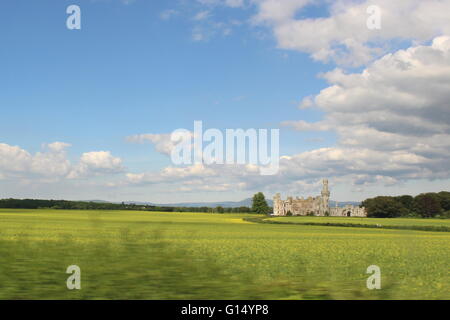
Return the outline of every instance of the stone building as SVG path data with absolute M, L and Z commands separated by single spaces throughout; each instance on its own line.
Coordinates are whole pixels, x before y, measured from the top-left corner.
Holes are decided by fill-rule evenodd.
M 344 207 L 337 207 L 330 208 L 329 203 L 330 197 L 330 193 L 328 185 L 328 180 L 324 179 L 321 195 L 316 197 L 300 198 L 287 197 L 287 200 L 282 200 L 279 192 L 275 195 L 273 204 L 275 216 L 289 216 L 287 215 L 300 216 L 312 215 L 317 216 L 353 216 L 366 217 L 367 215 L 365 208 L 348 205 Z
M 331 208 L 330 209 L 330 216 L 338 216 L 357 217 L 367 217 L 367 213 L 365 208 L 363 207 L 354 206 L 350 205 L 347 205 L 343 207 L 338 207 L 338 206 Z

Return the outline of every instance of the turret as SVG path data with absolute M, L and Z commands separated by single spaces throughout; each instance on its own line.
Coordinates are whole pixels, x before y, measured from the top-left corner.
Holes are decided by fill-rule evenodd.
M 321 194 L 322 198 L 322 214 L 325 214 L 325 212 L 329 212 L 329 205 L 330 193 L 328 185 L 328 181 L 329 180 L 325 179 L 323 181 L 323 186 Z
M 281 197 L 280 193 L 278 193 L 274 196 L 273 203 L 273 214 L 276 215 L 282 215 L 281 198 Z
M 328 186 L 328 181 L 327 179 L 323 179 L 323 184 L 322 193 L 323 197 L 324 195 L 328 195 L 329 196 L 330 194 Z

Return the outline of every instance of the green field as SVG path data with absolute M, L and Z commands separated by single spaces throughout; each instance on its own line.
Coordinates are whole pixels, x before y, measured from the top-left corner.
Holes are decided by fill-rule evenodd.
M 277 221 L 285 222 L 304 223 L 310 222 L 311 223 L 347 223 L 352 224 L 375 225 L 379 225 L 380 227 L 387 226 L 443 226 L 450 227 L 450 219 L 422 219 L 418 218 L 414 219 L 410 218 L 398 218 L 394 219 L 384 218 L 373 218 L 347 217 L 308 217 L 299 216 L 295 217 L 278 217 L 270 218 L 270 220 Z
M 450 299 L 449 282 L 450 232 L 431 232 L 425 231 L 334 227 L 301 225 L 250 223 L 242 220 L 255 215 L 187 213 L 164 213 L 129 211 L 1 210 L 0 215 L 0 299 L 284 299 Z M 449 220 L 333 218 L 304 217 L 300 218 L 272 218 L 299 221 L 345 221 L 363 223 L 411 225 L 449 225 Z M 366 268 L 371 265 L 379 265 L 382 273 L 382 290 L 368 290 L 366 286 Z M 81 269 L 81 290 L 67 290 L 65 269 L 70 265 L 78 265 Z
M 316 226 L 325 226 L 363 228 L 378 228 L 387 229 L 410 230 L 424 231 L 441 232 L 450 232 L 450 220 L 438 219 L 418 219 L 404 218 L 390 219 L 376 218 L 346 217 L 332 217 L 300 216 L 291 216 L 289 217 L 257 217 L 243 218 L 248 221 L 260 223 L 283 224 L 305 225 Z

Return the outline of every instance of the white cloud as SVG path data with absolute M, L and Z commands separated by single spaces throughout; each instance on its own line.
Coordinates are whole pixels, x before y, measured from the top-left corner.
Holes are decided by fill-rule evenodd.
M 66 149 L 71 145 L 63 142 L 56 142 L 43 145 L 44 151 L 37 152 L 33 155 L 27 151 L 17 146 L 0 143 L 0 179 L 13 179 L 17 181 L 35 181 L 54 182 L 68 178 L 70 179 L 123 172 L 122 160 L 112 156 L 110 152 L 102 151 L 84 153 L 76 164 L 72 164 L 68 159 Z
M 105 174 L 114 174 L 123 172 L 124 168 L 122 164 L 122 160 L 120 158 L 112 156 L 109 151 L 97 151 L 95 152 L 91 152 L 83 153 L 78 164 L 75 166 L 68 176 L 69 179 L 73 179 L 87 177 L 94 175 Z
M 315 124 L 298 123 L 307 127 L 308 131 L 315 125 L 320 130 L 327 130 L 332 126 L 345 122 L 347 126 L 362 126 L 386 133 L 425 137 L 436 134 L 449 134 L 450 115 L 448 105 L 450 94 L 450 37 L 439 37 L 434 40 L 432 45 L 412 47 L 406 50 L 400 50 L 393 54 L 389 54 L 376 61 L 360 73 L 345 74 L 340 68 L 323 75 L 331 85 L 320 92 L 313 100 L 313 104 L 327 113 L 325 120 Z
M 208 165 L 198 164 L 184 167 L 167 167 L 158 172 L 138 173 L 139 174 L 129 173 L 126 176 L 126 180 L 116 185 L 119 186 L 135 186 L 158 185 L 159 189 L 168 193 L 215 192 L 234 192 L 247 189 L 247 183 L 244 178 L 259 177 L 259 168 L 251 165 Z
M 282 1 L 276 0 L 256 0 L 252 1 L 258 6 L 258 11 L 257 15 L 252 18 L 255 23 L 268 23 L 276 25 L 285 23 L 290 21 L 294 19 L 294 16 L 297 11 L 303 8 L 307 5 L 312 3 L 314 1 L 308 0 L 286 0 Z
M 233 33 L 234 29 L 242 25 L 243 21 L 232 19 L 222 18 L 221 15 L 214 15 L 213 11 L 218 9 L 229 8 L 234 9 L 246 7 L 246 1 L 242 0 L 197 0 L 197 5 L 200 9 L 191 20 L 195 21 L 195 24 L 192 29 L 191 35 L 191 39 L 196 42 L 202 42 L 207 41 L 216 36 L 221 36 L 226 37 Z
M 433 179 L 450 179 L 450 173 L 450 77 L 450 37 L 437 37 L 430 46 L 416 46 L 387 55 L 370 64 L 367 68 L 358 73 L 346 73 L 339 69 L 327 73 L 322 76 L 331 84 L 318 94 L 307 98 L 301 107 L 317 108 L 326 113 L 324 119 L 318 122 L 294 121 L 284 123 L 300 131 L 331 131 L 337 133 L 338 141 L 336 146 L 308 151 L 295 155 L 281 157 L 279 175 L 266 177 L 261 176 L 256 166 L 218 165 L 201 165 L 179 168 L 166 168 L 159 172 L 128 175 L 127 183 L 133 185 L 158 183 L 164 185 L 165 190 L 185 192 L 224 190 L 264 190 L 270 192 L 282 190 L 293 193 L 307 192 L 317 187 L 321 178 L 328 177 L 335 183 L 343 182 L 361 189 L 373 185 L 383 185 L 390 186 L 412 180 Z M 164 146 L 163 139 L 150 136 L 154 143 Z
M 176 10 L 172 9 L 167 9 L 169 10 L 164 10 L 164 11 L 160 13 L 160 19 L 164 20 L 168 20 L 175 16 L 179 14 L 180 13 Z
M 173 142 L 171 139 L 171 134 L 140 134 L 136 135 L 130 136 L 126 138 L 127 141 L 133 143 L 143 143 L 148 142 L 154 145 L 156 151 L 166 155 L 170 155 L 173 149 L 178 142 Z
M 60 142 L 56 142 L 44 146 L 47 150 L 43 152 L 38 152 L 33 155 L 27 151 L 17 146 L 12 146 L 2 143 L 0 145 L 0 174 L 3 179 L 14 178 L 30 178 L 34 176 L 49 177 L 57 178 L 66 175 L 70 169 L 70 163 L 66 158 L 65 148 L 69 147 L 71 145 Z
M 4 177 L 5 177 L 11 174 L 18 173 L 29 170 L 30 165 L 32 161 L 32 157 L 31 154 L 17 146 L 11 146 L 7 144 L 0 143 L 0 171 Z
M 147 184 L 164 183 L 168 183 L 179 182 L 183 180 L 204 178 L 205 177 L 217 176 L 219 173 L 211 168 L 200 164 L 190 166 L 182 167 L 167 167 L 163 169 L 159 172 L 143 173 L 137 174 L 129 173 L 126 175 L 128 183 L 137 184 Z
M 230 35 L 233 31 L 233 27 L 237 25 L 233 23 L 217 22 L 210 19 L 203 19 L 206 21 L 198 20 L 203 23 L 200 25 L 196 25 L 192 30 L 191 37 L 193 41 L 199 42 L 203 41 L 207 41 L 214 37 L 214 36 L 221 35 L 225 37 Z
M 60 152 L 71 146 L 71 144 L 62 142 L 56 142 L 44 145 L 44 146 L 54 152 Z
M 197 2 L 203 5 L 211 6 L 215 6 L 220 5 L 229 7 L 234 8 L 238 8 L 244 6 L 245 2 L 244 0 L 197 0 Z
M 382 177 L 393 180 L 422 179 L 443 179 L 450 178 L 450 129 L 450 37 L 437 37 L 430 46 L 416 46 L 387 55 L 371 64 L 360 73 L 347 74 L 338 69 L 323 75 L 331 84 L 314 97 L 310 98 L 313 105 L 326 113 L 325 117 L 322 121 L 311 123 L 302 120 L 283 123 L 300 131 L 335 131 L 339 137 L 337 147 L 316 150 L 292 157 L 290 161 L 299 173 L 308 176 L 321 169 L 331 175 L 352 175 L 355 181 L 374 181 L 372 177 Z
M 305 0 L 252 0 L 258 9 L 257 13 L 252 19 L 253 23 L 259 25 L 265 25 L 271 28 L 280 48 L 300 51 L 308 53 L 316 60 L 326 62 L 330 60 L 343 65 L 358 65 L 365 64 L 393 48 L 398 41 L 408 41 L 412 44 L 418 41 L 423 42 L 428 41 L 439 35 L 450 34 L 450 20 L 447 15 L 450 10 L 450 0 L 413 0 L 403 1 L 381 0 L 375 2 L 371 0 L 362 1 L 348 0 L 326 1 L 319 4 L 327 6 L 329 13 L 328 17 L 306 18 L 297 18 L 296 14 L 311 5 L 317 5 L 317 1 Z M 367 26 L 368 13 L 367 8 L 375 3 L 381 10 L 381 30 L 370 30 Z
M 210 17 L 211 14 L 210 11 L 206 10 L 205 11 L 201 11 L 196 14 L 193 18 L 193 19 L 197 21 L 204 20 Z
M 71 168 L 71 162 L 67 159 L 66 148 L 70 147 L 70 144 L 61 142 L 55 142 L 50 144 L 44 145 L 44 147 L 48 149 L 48 151 L 42 152 L 37 152 L 32 158 L 30 169 L 31 172 L 42 176 L 48 176 L 54 179 L 67 175 Z

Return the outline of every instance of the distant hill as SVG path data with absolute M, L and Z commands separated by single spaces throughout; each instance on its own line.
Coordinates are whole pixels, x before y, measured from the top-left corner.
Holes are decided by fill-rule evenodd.
M 244 206 L 247 207 L 252 207 L 252 200 L 253 199 L 249 198 L 244 200 L 235 202 L 231 201 L 219 202 L 197 202 L 175 203 L 170 204 L 158 203 L 143 202 L 135 201 L 126 201 L 123 203 L 127 204 L 146 205 L 166 207 L 214 207 L 221 206 L 225 208 L 231 208 Z M 268 200 L 269 206 L 272 206 L 273 202 L 272 200 Z
M 338 202 L 338 207 L 345 207 L 346 205 L 350 205 L 357 206 L 361 205 L 361 202 L 349 201 L 346 201 L 342 202 Z M 329 200 L 329 206 L 331 207 L 335 207 L 336 205 L 336 201 Z
M 219 202 L 191 202 L 181 203 L 163 204 L 159 204 L 147 202 L 129 201 L 125 201 L 124 204 L 148 205 L 154 206 L 175 207 L 214 207 L 221 206 L 225 208 L 246 207 L 252 207 L 252 198 L 248 198 L 241 201 L 237 201 L 235 202 L 231 201 Z M 359 206 L 361 202 L 344 201 L 346 202 L 338 202 L 338 207 L 343 207 L 349 205 Z M 268 205 L 272 207 L 273 205 L 273 200 L 267 198 Z M 337 201 L 330 201 L 329 203 L 331 207 L 335 207 Z

